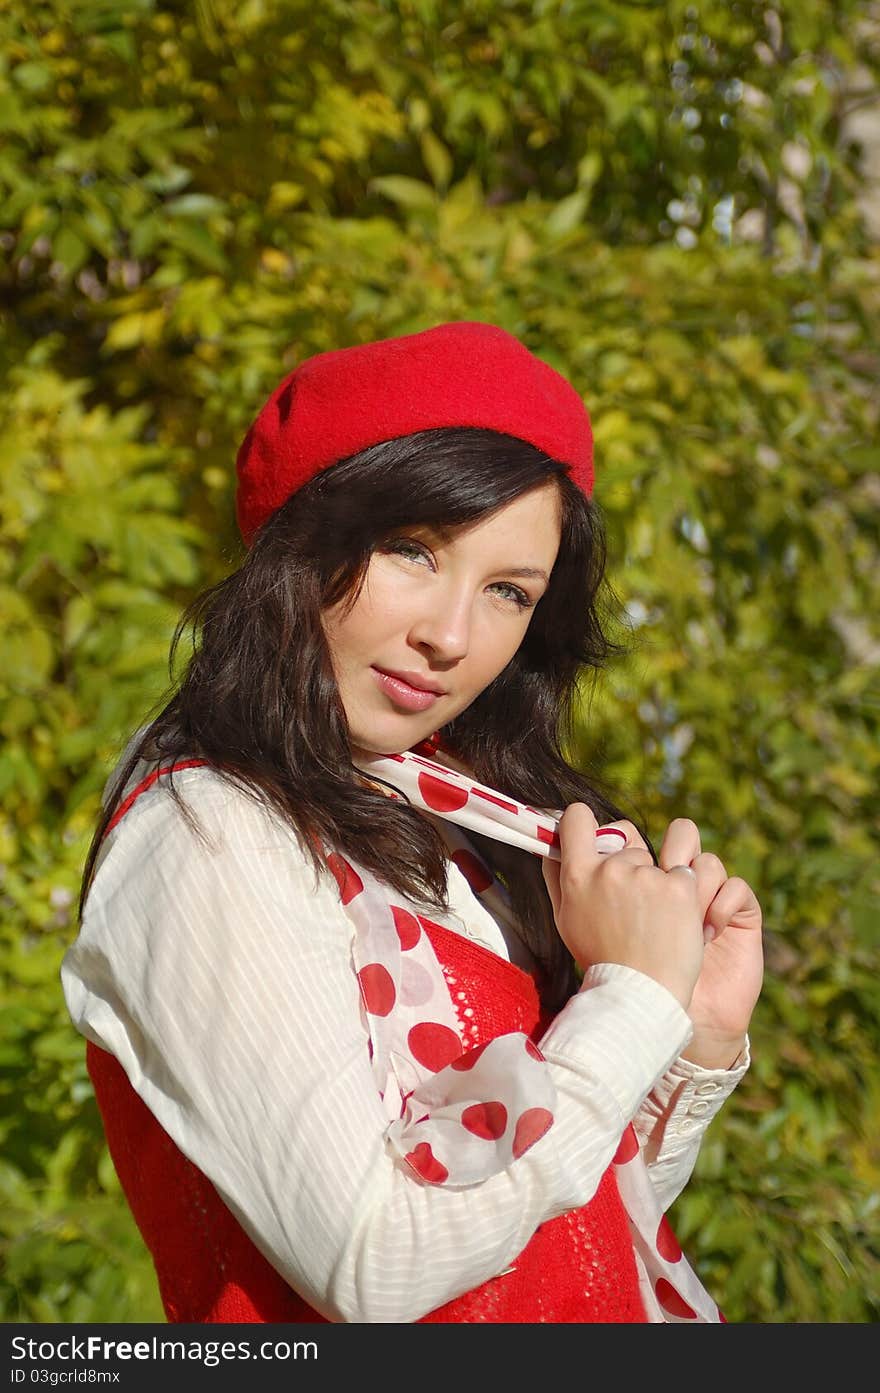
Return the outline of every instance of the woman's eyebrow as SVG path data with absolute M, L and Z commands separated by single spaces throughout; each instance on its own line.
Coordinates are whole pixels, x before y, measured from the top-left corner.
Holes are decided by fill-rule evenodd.
M 501 567 L 506 574 L 520 578 L 532 578 L 542 580 L 546 583 L 549 583 L 549 578 L 546 572 L 541 569 L 529 567 Z

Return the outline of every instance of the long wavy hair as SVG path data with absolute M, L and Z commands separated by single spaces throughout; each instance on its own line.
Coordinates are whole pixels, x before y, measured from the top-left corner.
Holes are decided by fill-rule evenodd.
M 161 766 L 182 757 L 202 757 L 249 796 L 270 807 L 294 830 L 317 875 L 328 873 L 318 846 L 328 844 L 365 866 L 400 893 L 446 909 L 446 852 L 440 836 L 418 810 L 369 786 L 353 764 L 349 736 L 321 620 L 324 609 L 359 594 L 373 550 L 402 528 L 424 526 L 442 532 L 470 523 L 553 479 L 561 497 L 561 543 L 547 591 L 536 606 L 519 650 L 493 682 L 441 732 L 444 743 L 472 770 L 477 780 L 534 806 L 563 807 L 573 801 L 587 802 L 601 822 L 634 815 L 620 811 L 599 777 L 572 767 L 562 752 L 570 734 L 578 682 L 624 648 L 605 633 L 604 620 L 618 601 L 605 577 L 606 551 L 600 512 L 568 478 L 564 466 L 520 439 L 481 429 L 444 427 L 377 444 L 328 468 L 309 481 L 265 522 L 239 568 L 195 597 L 183 612 L 171 640 L 169 674 L 183 634 L 192 627 L 192 654 L 183 673 L 148 714 L 152 719 L 119 767 L 87 854 L 79 903 L 81 920 L 102 839 L 138 759 Z M 507 888 L 526 943 L 544 967 L 547 1005 L 559 1005 L 577 984 L 574 965 L 556 931 L 538 857 L 470 832 L 480 852 Z M 169 789 L 190 825 L 201 832 L 170 775 Z

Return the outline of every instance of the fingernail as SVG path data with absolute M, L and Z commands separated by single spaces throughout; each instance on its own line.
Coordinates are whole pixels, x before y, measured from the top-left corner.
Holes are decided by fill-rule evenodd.
M 711 925 L 704 925 L 703 932 L 704 945 L 713 941 L 716 936 L 716 929 Z

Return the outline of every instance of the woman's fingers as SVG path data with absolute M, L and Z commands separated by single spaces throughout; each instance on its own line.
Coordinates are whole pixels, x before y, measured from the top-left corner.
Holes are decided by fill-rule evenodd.
M 595 835 L 598 823 L 588 804 L 576 802 L 567 806 L 557 825 L 560 847 L 561 872 L 567 877 L 586 860 L 593 860 L 598 854 Z
M 695 878 L 678 873 L 667 874 L 658 866 L 634 826 L 622 824 L 618 831 L 619 849 L 608 855 L 600 848 L 596 831 L 614 836 L 614 829 L 607 824 L 600 828 L 589 806 L 577 803 L 569 805 L 559 823 L 560 861 L 543 867 L 559 934 L 581 968 L 597 963 L 615 963 L 634 968 L 666 986 L 686 1008 L 701 967 L 703 944 Z M 629 834 L 632 844 L 622 839 Z
M 591 809 L 585 802 L 573 802 L 567 806 L 559 822 L 559 831 L 561 840 L 572 840 L 576 835 L 581 835 L 587 830 L 595 831 L 598 824 L 596 818 Z
M 745 880 L 739 877 L 730 877 L 725 880 L 711 901 L 705 916 L 705 927 L 707 940 L 717 937 L 730 927 L 747 930 L 762 929 L 762 910 L 755 893 Z
M 761 981 L 761 934 L 743 936 L 729 930 L 761 929 L 761 908 L 751 887 L 739 877 L 729 877 L 722 861 L 714 853 L 702 851 L 698 826 L 689 818 L 676 818 L 668 826 L 656 863 L 635 825 L 626 820 L 600 825 L 587 804 L 571 804 L 559 821 L 560 861 L 544 860 L 543 869 L 559 934 L 581 968 L 597 963 L 619 963 L 642 972 L 670 990 L 687 1010 L 697 1000 L 697 1018 L 705 1017 L 716 1034 L 720 1021 L 728 1033 L 741 1034 L 742 1019 L 747 1019 Z M 718 947 L 705 948 L 717 938 Z
M 707 913 L 721 888 L 728 880 L 726 869 L 719 857 L 713 853 L 700 853 L 691 864 L 697 879 L 698 903 L 705 930 Z
M 624 819 L 599 823 L 587 804 L 573 803 L 567 807 L 559 823 L 561 840 L 563 835 L 562 821 L 565 822 L 564 833 L 568 842 L 572 843 L 575 837 L 585 836 L 592 829 L 595 849 L 602 855 L 627 849 L 648 849 L 641 833 L 631 821 Z
M 699 829 L 693 820 L 685 818 L 674 818 L 668 825 L 658 856 L 659 866 L 667 871 L 676 865 L 690 865 L 701 853 L 701 843 Z
M 660 868 L 670 872 L 675 866 L 686 866 L 693 870 L 696 876 L 699 909 L 704 921 L 704 936 L 707 942 L 714 935 L 714 929 L 710 929 L 706 921 L 707 913 L 719 891 L 727 880 L 727 872 L 721 860 L 713 853 L 702 853 L 699 829 L 693 819 L 677 818 L 669 822 L 658 857 Z
M 739 877 L 728 877 L 724 864 L 715 854 L 702 852 L 698 827 L 691 819 L 677 818 L 669 823 L 658 858 L 661 868 L 669 870 L 678 865 L 690 866 L 696 874 L 700 912 L 703 917 L 705 942 L 710 942 L 728 927 L 760 928 L 762 921 L 760 905 L 751 887 Z
M 599 825 L 590 807 L 583 803 L 572 803 L 566 809 L 558 824 L 561 861 L 561 886 L 563 891 L 566 884 L 579 881 L 582 876 L 589 876 L 595 869 L 600 860 L 604 861 L 609 853 L 635 860 L 637 864 L 647 863 L 653 865 L 653 859 L 634 824 L 625 820 Z

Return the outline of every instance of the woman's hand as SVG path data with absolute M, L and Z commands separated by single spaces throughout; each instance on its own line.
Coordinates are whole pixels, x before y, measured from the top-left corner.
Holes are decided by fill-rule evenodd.
M 643 972 L 669 989 L 687 1011 L 702 968 L 704 955 L 703 918 L 695 878 L 681 871 L 658 868 L 632 823 L 613 823 L 627 833 L 627 846 L 607 855 L 596 849 L 597 820 L 586 803 L 572 803 L 559 821 L 561 861 L 543 860 L 543 871 L 559 933 L 581 969 L 600 962 L 620 963 Z
M 658 855 L 660 866 L 666 870 L 675 865 L 689 865 L 695 872 L 699 907 L 706 941 L 702 968 L 688 1009 L 694 1026 L 694 1035 L 683 1056 L 705 1068 L 728 1068 L 734 1063 L 745 1043 L 745 1036 L 763 981 L 762 910 L 753 889 L 740 877 L 729 877 L 721 860 L 712 853 L 702 853 L 699 830 L 693 820 L 680 818 L 670 821 Z
M 572 804 L 559 823 L 562 861 L 543 861 L 544 875 L 560 934 L 581 969 L 600 961 L 620 962 L 639 969 L 671 989 L 691 1016 L 695 1031 L 684 1057 L 705 1068 L 729 1068 L 739 1056 L 763 978 L 762 915 L 756 895 L 743 879 L 729 876 L 717 855 L 701 852 L 699 829 L 691 819 L 674 819 L 666 830 L 656 866 L 636 826 L 625 820 L 605 825 L 621 828 L 627 838 L 624 849 L 603 855 L 595 850 L 596 819 L 585 804 Z M 688 865 L 695 875 L 685 875 L 680 868 Z

